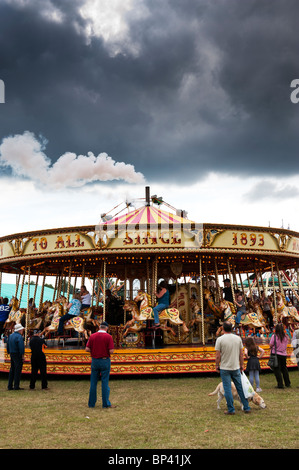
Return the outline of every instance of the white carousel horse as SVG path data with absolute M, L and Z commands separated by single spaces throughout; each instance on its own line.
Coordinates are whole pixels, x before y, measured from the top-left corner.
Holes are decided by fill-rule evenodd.
M 51 312 L 54 311 L 53 317 L 50 325 L 44 328 L 42 332 L 47 338 L 50 332 L 56 332 L 58 329 L 60 317 L 64 315 L 66 310 L 66 302 L 63 300 L 66 298 L 59 298 L 49 309 Z M 73 329 L 80 334 L 83 333 L 86 340 L 88 337 L 87 333 L 83 325 L 85 320 L 80 316 L 76 316 L 68 321 L 63 325 L 65 330 Z
M 182 326 L 183 332 L 188 332 L 189 330 L 187 327 L 185 322 L 179 318 L 179 310 L 173 307 L 168 307 L 159 313 L 159 319 L 161 323 L 161 329 L 164 330 L 174 331 L 170 328 L 166 326 L 167 319 L 173 324 Z M 140 299 L 141 301 L 140 310 L 140 314 L 144 315 L 148 315 L 148 319 L 154 319 L 154 313 L 151 304 L 150 296 L 146 293 L 144 291 L 140 290 L 137 295 L 134 299 L 137 303 Z
M 297 310 L 294 306 L 290 306 L 286 305 L 283 296 L 280 292 L 277 292 L 277 302 L 278 322 L 283 321 L 283 319 L 287 319 L 290 323 L 297 322 L 299 321 L 299 315 Z
M 146 326 L 146 321 L 148 317 L 151 313 L 150 311 L 149 314 L 145 313 L 140 313 L 137 303 L 138 302 L 127 300 L 126 300 L 124 304 L 123 309 L 130 312 L 132 316 L 132 319 L 126 322 L 124 326 L 123 333 L 123 338 L 124 338 L 130 333 L 136 333 L 145 328 Z M 150 310 L 152 310 L 151 307 Z
M 124 327 L 124 338 L 129 332 L 129 328 L 131 332 L 133 327 L 135 332 L 137 327 L 138 331 L 146 326 L 145 321 L 150 319 L 154 319 L 154 314 L 153 310 L 151 306 L 149 306 L 150 302 L 149 296 L 143 291 L 139 291 L 137 295 L 134 299 L 134 301 L 126 301 L 124 306 L 124 310 L 129 310 L 132 314 L 132 320 L 126 323 Z M 174 308 L 167 308 L 160 312 L 159 313 L 159 319 L 161 324 L 160 328 L 165 331 L 170 331 L 176 337 L 176 334 L 174 330 L 167 325 L 167 321 L 169 321 L 173 324 L 182 326 L 184 333 L 189 331 L 184 321 L 179 318 L 179 311 Z M 141 301 L 142 307 L 139 311 L 137 304 L 137 301 Z M 135 322 L 138 322 L 138 325 L 135 325 Z M 135 304 L 131 303 L 134 302 Z

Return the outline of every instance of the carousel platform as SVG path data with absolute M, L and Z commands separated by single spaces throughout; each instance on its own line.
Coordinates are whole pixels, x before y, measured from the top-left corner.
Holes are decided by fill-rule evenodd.
M 166 346 L 159 348 L 117 348 L 111 358 L 111 376 L 140 376 L 182 374 L 187 374 L 212 373 L 216 372 L 215 367 L 215 350 L 214 345 L 186 345 Z M 47 362 L 47 370 L 48 374 L 74 376 L 89 376 L 91 360 L 90 356 L 85 350 L 84 346 L 76 345 L 68 342 L 57 344 L 57 341 L 49 341 L 49 345 L 45 351 Z M 0 357 L 0 372 L 9 372 L 10 366 L 10 359 L 3 345 L 2 345 Z M 261 368 L 264 370 L 270 369 L 267 364 L 270 353 L 269 344 L 259 344 L 265 351 L 265 355 L 260 360 Z M 31 354 L 30 349 L 26 348 L 25 353 L 23 369 L 23 373 L 28 374 L 32 371 L 30 361 Z M 290 343 L 288 347 L 287 367 L 296 367 L 296 363 L 292 357 L 292 347 Z

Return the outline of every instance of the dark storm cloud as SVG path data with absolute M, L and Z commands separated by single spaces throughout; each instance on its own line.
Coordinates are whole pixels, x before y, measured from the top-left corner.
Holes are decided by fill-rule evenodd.
M 30 1 L 22 5 L 0 3 L 0 77 L 6 84 L 6 103 L 0 107 L 0 141 L 6 136 L 29 131 L 47 138 L 46 154 L 54 162 L 67 150 L 79 154 L 106 152 L 116 160 L 131 164 L 149 180 L 196 181 L 210 171 L 250 175 L 287 175 L 299 172 L 298 147 L 299 104 L 294 106 L 290 99 L 290 82 L 299 76 L 299 39 L 296 22 L 299 14 L 299 3 L 295 0 L 244 0 L 221 0 L 213 2 L 196 0 L 146 1 L 147 14 L 140 17 L 133 12 L 127 14 L 128 44 L 136 48 L 135 54 L 125 45 L 118 55 L 112 55 L 102 39 L 94 36 L 88 41 L 84 33 L 87 22 L 78 14 L 82 1 L 56 1 L 51 3 L 62 12 L 62 22 L 53 22 L 42 11 L 43 2 Z

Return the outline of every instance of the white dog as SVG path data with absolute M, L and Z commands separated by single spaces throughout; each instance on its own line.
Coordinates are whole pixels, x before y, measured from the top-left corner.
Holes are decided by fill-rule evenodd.
M 212 396 L 218 394 L 217 407 L 217 409 L 220 409 L 220 404 L 221 400 L 225 397 L 224 392 L 222 381 L 211 394 L 210 392 L 209 396 Z M 262 408 L 266 408 L 266 405 L 262 397 L 255 392 L 255 393 L 252 397 L 247 400 L 252 401 L 253 401 L 254 404 Z M 235 386 L 233 382 L 231 382 L 232 390 L 232 394 L 234 399 L 238 399 L 239 400 L 241 405 L 241 409 L 243 410 L 243 406 L 240 399 Z

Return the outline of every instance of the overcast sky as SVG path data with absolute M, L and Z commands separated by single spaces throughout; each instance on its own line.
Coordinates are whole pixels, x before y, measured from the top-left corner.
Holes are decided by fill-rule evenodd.
M 290 228 L 299 231 L 298 205 L 299 201 L 299 105 L 291 101 L 291 82 L 299 77 L 299 0 L 0 0 L 0 78 L 5 85 L 5 103 L 0 103 L 0 213 L 1 217 L 0 236 L 22 231 L 98 223 L 101 215 L 123 201 L 144 197 L 144 186 L 173 206 L 187 211 L 189 218 L 198 222 L 233 223 Z

